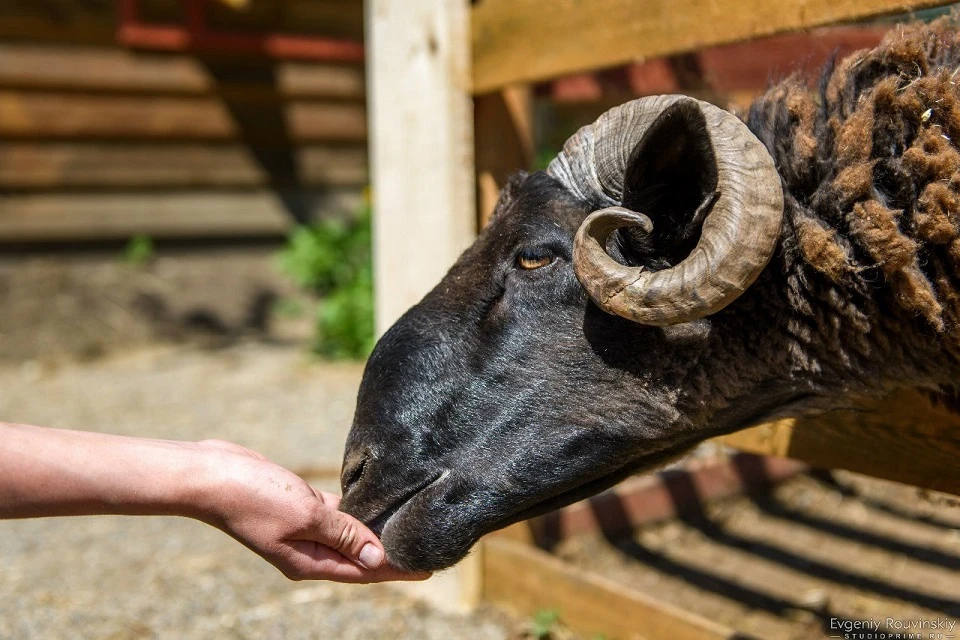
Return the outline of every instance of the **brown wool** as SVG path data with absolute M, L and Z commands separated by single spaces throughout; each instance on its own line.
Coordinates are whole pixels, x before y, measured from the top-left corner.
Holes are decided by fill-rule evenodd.
M 960 169 L 960 154 L 943 137 L 938 131 L 931 127 L 918 137 L 914 145 L 903 153 L 904 166 L 910 171 L 916 174 L 919 179 L 926 182 L 937 180 L 947 180 Z
M 856 204 L 849 219 L 851 233 L 862 245 L 881 268 L 886 276 L 891 279 L 900 271 L 916 262 L 917 243 L 901 233 L 897 222 L 902 212 L 889 209 L 872 200 Z
M 891 29 L 877 48 L 860 50 L 838 61 L 820 86 L 824 88 L 819 95 L 806 88 L 811 85 L 794 76 L 759 99 L 753 116 L 776 127 L 776 160 L 792 198 L 786 212 L 795 233 L 799 257 L 813 271 L 796 281 L 812 295 L 820 295 L 814 272 L 850 295 L 867 295 L 883 305 L 923 319 L 960 350 L 960 86 L 960 28 L 955 18 L 945 18 L 930 24 L 914 23 Z M 835 311 L 851 322 L 860 307 L 852 304 Z
M 798 123 L 794 143 L 798 162 L 805 164 L 813 161 L 817 148 L 817 142 L 813 128 L 815 113 L 815 104 L 810 95 L 803 86 L 798 83 L 789 87 L 789 90 L 785 97 L 787 107 L 792 118 Z
M 916 267 L 911 267 L 895 273 L 890 282 L 897 298 L 906 310 L 914 312 L 924 317 L 937 331 L 942 331 L 945 327 L 942 317 L 942 308 L 932 288 L 931 284 L 924 274 Z
M 947 244 L 956 238 L 958 234 L 956 220 L 960 203 L 955 193 L 943 182 L 935 182 L 926 186 L 917 203 L 917 211 L 915 219 L 918 238 L 937 245 Z
M 872 134 L 874 123 L 873 102 L 868 102 L 855 112 L 846 122 L 839 126 L 836 145 L 836 154 L 839 162 L 845 165 L 862 162 L 869 159 L 871 150 Z
M 873 163 L 865 162 L 842 168 L 833 182 L 832 189 L 839 200 L 850 203 L 866 199 L 871 196 L 873 187 Z
M 831 230 L 825 228 L 813 220 L 805 219 L 798 219 L 795 225 L 799 247 L 805 261 L 812 265 L 832 281 L 838 283 L 850 268 L 849 259 L 845 252 L 836 241 L 836 234 Z

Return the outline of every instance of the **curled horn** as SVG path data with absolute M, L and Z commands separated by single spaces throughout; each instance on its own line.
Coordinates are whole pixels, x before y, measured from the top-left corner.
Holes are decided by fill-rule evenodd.
M 593 301 L 604 310 L 642 324 L 665 326 L 698 319 L 720 310 L 741 295 L 759 275 L 774 252 L 780 234 L 783 211 L 783 194 L 779 176 L 768 151 L 737 117 L 713 105 L 682 96 L 657 96 L 628 102 L 603 114 L 597 121 L 578 130 L 546 170 L 566 188 L 598 209 L 587 217 L 576 234 L 573 258 L 576 275 Z M 638 227 L 649 233 L 653 226 L 648 216 L 621 207 L 627 163 L 631 152 L 660 113 L 678 100 L 694 100 L 705 117 L 718 166 L 718 195 L 703 223 L 700 239 L 691 254 L 675 266 L 658 271 L 621 265 L 606 253 L 608 236 L 619 227 Z

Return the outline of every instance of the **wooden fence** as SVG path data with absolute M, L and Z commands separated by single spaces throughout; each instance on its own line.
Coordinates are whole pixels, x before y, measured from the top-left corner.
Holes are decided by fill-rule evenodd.
M 367 178 L 365 82 L 362 60 L 329 62 L 281 59 L 230 52 L 192 52 L 188 41 L 178 53 L 134 50 L 116 43 L 122 29 L 114 0 L 68 3 L 13 1 L 0 4 L 0 243 L 118 239 L 141 233 L 157 236 L 247 236 L 283 234 L 293 223 L 356 210 Z M 202 6 L 211 25 L 225 33 L 255 34 L 273 30 L 293 33 L 308 43 L 313 36 L 352 39 L 358 47 L 362 37 L 362 4 L 352 0 L 275 0 L 251 3 L 246 11 L 208 2 Z M 171 30 L 184 21 L 184 3 L 179 0 L 145 0 L 138 4 L 141 20 Z
M 681 56 L 710 46 L 943 5 L 943 0 L 786 0 L 778 3 L 761 0 L 477 0 L 371 0 L 366 7 L 372 143 L 371 169 L 377 206 L 374 219 L 377 326 L 382 331 L 425 294 L 472 240 L 508 174 L 530 165 L 530 82 L 669 55 Z M 960 473 L 955 462 L 960 456 L 960 421 L 952 410 L 918 393 L 814 419 L 780 421 L 727 437 L 726 443 L 763 454 L 794 457 L 819 466 L 849 469 L 960 494 Z M 483 563 L 484 550 L 444 577 L 440 589 L 448 602 L 470 602 L 499 588 L 483 581 L 484 572 L 525 564 L 511 551 L 492 568 Z M 531 577 L 529 592 L 555 586 Z M 643 637 L 675 637 L 668 626 Z M 683 637 L 718 637 L 699 629 Z

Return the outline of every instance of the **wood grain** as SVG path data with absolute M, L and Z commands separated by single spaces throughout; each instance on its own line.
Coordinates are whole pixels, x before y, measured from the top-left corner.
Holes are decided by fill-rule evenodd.
M 474 101 L 475 152 L 478 192 L 478 225 L 481 229 L 486 226 L 493 212 L 501 190 L 511 175 L 520 170 L 530 169 L 534 153 L 532 126 L 532 93 L 529 87 L 510 87 L 500 92 L 477 97 Z
M 278 184 L 313 186 L 363 186 L 368 180 L 366 147 L 360 145 L 338 146 L 309 146 L 278 151 L 264 150 L 267 154 L 289 155 L 292 172 L 274 176 L 257 155 L 257 150 L 234 144 L 207 144 L 185 143 L 173 145 L 153 144 L 59 143 L 8 142 L 0 146 L 0 188 L 15 190 L 98 188 L 106 189 L 216 187 L 251 187 Z
M 586 637 L 601 635 L 606 638 L 622 640 L 700 640 L 744 638 L 728 628 L 595 574 L 578 569 L 541 550 L 522 543 L 500 537 L 485 539 L 482 545 L 484 599 L 528 617 L 546 608 L 559 611 L 561 623 Z
M 960 417 L 944 405 L 931 402 L 928 397 L 918 392 L 905 391 L 882 401 L 859 403 L 854 409 L 834 411 L 817 417 L 786 419 L 765 424 L 724 437 L 720 441 L 742 450 L 760 454 L 794 458 L 818 467 L 844 469 L 926 488 L 960 495 Z
M 355 66 L 295 63 L 279 63 L 274 66 L 274 85 L 250 86 L 219 83 L 210 70 L 195 58 L 187 56 L 140 53 L 107 47 L 71 47 L 0 43 L 0 87 L 37 90 L 127 93 L 165 93 L 181 95 L 225 95 L 229 97 L 255 94 L 265 97 L 274 95 L 280 98 L 328 98 L 361 100 L 365 93 L 363 68 Z
M 0 195 L 0 243 L 22 242 L 121 239 L 140 233 L 156 237 L 195 237 L 280 236 L 297 224 L 279 193 L 265 190 L 227 192 L 141 193 Z M 355 188 L 290 194 L 308 216 L 314 219 L 330 215 L 347 215 L 361 206 L 361 192 Z
M 783 32 L 948 4 L 942 0 L 795 0 L 779 2 L 764 0 L 607 0 L 481 0 L 472 7 L 473 91 L 477 93 L 489 92 L 511 84 L 541 80 L 575 72 L 600 68 Z
M 181 97 L 142 97 L 35 93 L 0 90 L 0 136 L 37 139 L 92 139 L 97 138 L 120 139 L 230 140 L 240 138 L 257 140 L 261 138 L 259 130 L 242 131 L 227 106 L 216 99 Z M 298 141 L 362 141 L 366 135 L 366 114 L 363 105 L 333 103 L 296 102 L 280 106 L 280 116 L 286 122 L 286 136 Z M 270 127 L 261 134 L 263 140 L 276 139 L 277 133 Z M 269 107 L 261 107 L 265 120 L 275 115 Z

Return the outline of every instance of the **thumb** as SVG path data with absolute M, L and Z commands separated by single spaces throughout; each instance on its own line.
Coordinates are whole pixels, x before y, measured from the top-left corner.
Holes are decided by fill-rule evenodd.
M 377 569 L 384 561 L 385 553 L 381 543 L 374 533 L 358 520 L 347 514 L 330 508 L 323 508 L 320 512 L 320 519 L 317 524 L 315 540 L 320 543 L 338 552 L 352 561 L 367 569 Z

